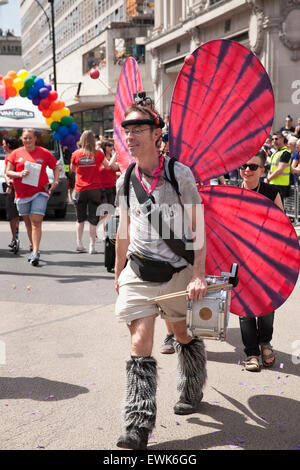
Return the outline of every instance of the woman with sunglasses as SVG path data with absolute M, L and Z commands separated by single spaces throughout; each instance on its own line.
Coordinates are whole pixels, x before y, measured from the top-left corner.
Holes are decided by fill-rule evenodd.
M 252 372 L 260 370 L 259 357 L 261 353 L 262 358 L 262 362 L 265 367 L 271 367 L 275 361 L 275 357 L 273 349 L 270 343 L 273 332 L 274 312 L 257 318 L 253 318 L 239 317 L 242 340 L 244 345 L 244 351 L 247 357 L 245 364 L 245 369 Z M 247 163 L 241 166 L 240 171 L 242 182 L 242 187 L 259 193 L 270 199 L 283 211 L 283 206 L 280 194 L 277 189 L 270 185 L 261 181 L 265 170 L 266 158 L 266 154 L 264 150 L 259 150 L 256 155 L 249 159 Z

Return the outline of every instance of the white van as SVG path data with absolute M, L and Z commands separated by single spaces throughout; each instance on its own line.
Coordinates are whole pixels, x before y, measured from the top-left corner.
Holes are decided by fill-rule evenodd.
M 46 122 L 44 117 L 37 107 L 33 105 L 29 99 L 18 96 L 13 98 L 9 98 L 4 105 L 0 105 L 0 210 L 5 210 L 5 197 L 6 185 L 4 175 L 4 161 L 5 155 L 2 146 L 2 137 L 7 134 L 12 135 L 19 138 L 22 132 L 23 128 L 34 128 L 38 135 L 38 139 L 37 144 L 50 150 L 57 159 L 60 170 L 60 177 L 58 185 L 51 195 L 48 202 L 47 210 L 54 210 L 55 217 L 63 217 L 66 215 L 68 196 L 68 183 L 64 168 L 64 163 L 62 150 L 60 144 L 56 141 L 52 139 L 52 132 Z M 50 184 L 53 182 L 53 171 L 47 167 L 47 172 Z

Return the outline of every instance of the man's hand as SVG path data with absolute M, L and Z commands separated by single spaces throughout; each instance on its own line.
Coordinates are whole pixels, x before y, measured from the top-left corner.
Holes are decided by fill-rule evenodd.
M 206 295 L 207 289 L 207 283 L 205 277 L 205 275 L 200 275 L 202 276 L 193 277 L 189 283 L 187 287 L 188 294 L 187 295 L 189 300 L 200 300 Z
M 118 278 L 116 277 L 114 281 L 114 283 L 117 294 L 119 294 L 119 287 Z

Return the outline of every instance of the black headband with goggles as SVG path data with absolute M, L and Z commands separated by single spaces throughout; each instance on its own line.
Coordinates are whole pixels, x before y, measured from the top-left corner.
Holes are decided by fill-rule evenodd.
M 130 125 L 141 125 L 145 124 L 149 125 L 153 125 L 160 128 L 163 128 L 165 124 L 164 123 L 160 117 L 158 115 L 158 117 L 151 119 L 135 119 L 125 120 L 121 122 L 121 126 L 124 128 Z
M 142 125 L 144 124 L 151 125 L 155 126 L 159 128 L 164 128 L 165 124 L 161 117 L 151 110 L 152 102 L 151 98 L 147 97 L 145 92 L 139 92 L 134 94 L 134 102 L 136 106 L 144 106 L 149 107 L 149 110 L 153 116 L 153 118 L 152 118 L 125 120 L 121 122 L 121 126 L 124 128 L 129 125 Z

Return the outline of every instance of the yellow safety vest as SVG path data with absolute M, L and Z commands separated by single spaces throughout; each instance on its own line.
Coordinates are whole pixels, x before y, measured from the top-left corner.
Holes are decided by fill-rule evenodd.
M 289 186 L 290 182 L 290 169 L 291 157 L 289 161 L 289 166 L 288 166 L 284 169 L 283 174 L 280 175 L 273 179 L 269 181 L 269 185 L 270 184 L 281 186 Z M 270 171 L 271 173 L 275 171 L 278 167 L 279 165 L 280 159 L 283 153 L 287 151 L 291 154 L 290 150 L 285 146 L 280 149 L 274 152 L 271 156 L 271 160 Z

